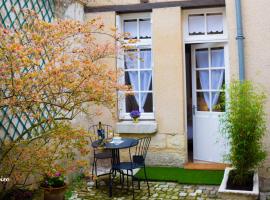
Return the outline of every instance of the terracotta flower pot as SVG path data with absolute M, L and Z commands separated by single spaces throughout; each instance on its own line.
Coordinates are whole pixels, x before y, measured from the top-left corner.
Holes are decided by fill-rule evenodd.
M 65 192 L 65 191 L 67 187 L 65 184 L 64 186 L 55 188 L 51 187 L 50 188 L 46 187 L 41 187 L 44 191 L 44 200 L 64 200 Z

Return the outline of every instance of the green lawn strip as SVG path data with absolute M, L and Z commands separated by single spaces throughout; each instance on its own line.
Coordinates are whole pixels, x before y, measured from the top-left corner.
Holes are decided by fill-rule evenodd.
M 224 171 L 222 170 L 190 170 L 181 168 L 171 167 L 147 167 L 146 170 L 148 179 L 152 181 L 169 181 L 176 182 L 184 184 L 192 184 L 211 185 L 220 185 L 220 184 L 222 180 Z M 142 168 L 135 176 L 140 179 L 144 179 L 144 174 Z

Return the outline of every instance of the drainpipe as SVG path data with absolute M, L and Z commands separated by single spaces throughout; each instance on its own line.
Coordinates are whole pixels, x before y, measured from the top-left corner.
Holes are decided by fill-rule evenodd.
M 241 3 L 241 0 L 235 0 L 236 12 L 237 30 L 237 34 L 236 38 L 238 45 L 238 53 L 239 71 L 239 80 L 242 82 L 245 78 L 245 71 L 244 54 L 244 39 L 242 23 Z

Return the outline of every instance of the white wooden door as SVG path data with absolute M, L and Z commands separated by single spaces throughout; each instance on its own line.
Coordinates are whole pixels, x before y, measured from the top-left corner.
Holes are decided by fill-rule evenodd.
M 219 116 L 224 110 L 224 101 L 221 95 L 224 95 L 224 84 L 226 83 L 227 71 L 227 53 L 225 43 L 207 43 L 203 44 L 197 44 L 192 46 L 192 70 L 193 114 L 193 156 L 194 160 L 210 162 L 216 162 L 220 163 L 224 161 L 224 156 L 227 151 L 226 142 L 224 138 L 220 133 Z

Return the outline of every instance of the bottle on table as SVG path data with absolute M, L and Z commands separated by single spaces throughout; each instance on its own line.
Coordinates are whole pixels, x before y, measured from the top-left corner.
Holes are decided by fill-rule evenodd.
M 100 142 L 100 144 L 104 142 L 103 141 L 105 138 L 105 131 L 102 127 L 102 126 L 101 122 L 99 122 L 97 131 L 98 135 L 98 139 Z

